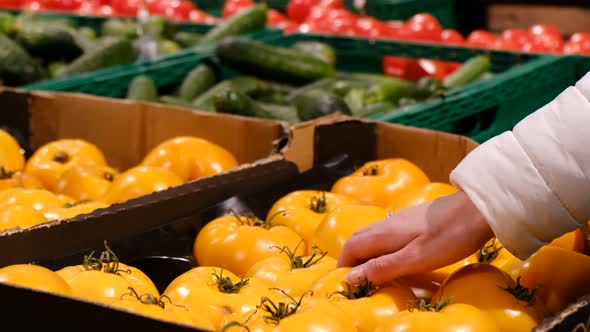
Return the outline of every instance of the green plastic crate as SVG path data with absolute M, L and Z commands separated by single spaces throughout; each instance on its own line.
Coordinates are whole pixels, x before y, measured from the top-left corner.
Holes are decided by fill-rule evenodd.
M 469 136 L 479 141 L 485 140 L 511 128 L 523 118 L 548 102 L 575 81 L 574 62 L 562 57 L 545 56 L 464 48 L 416 43 L 402 43 L 387 41 L 371 41 L 362 39 L 307 35 L 292 35 L 270 41 L 274 45 L 287 46 L 302 40 L 315 40 L 328 43 L 334 47 L 338 55 L 339 69 L 355 71 L 381 71 L 381 56 L 391 55 L 464 62 L 471 57 L 480 54 L 488 54 L 491 58 L 495 77 L 489 80 L 472 83 L 462 88 L 446 92 L 443 98 L 402 108 L 384 113 L 374 114 L 371 119 L 445 131 Z
M 406 20 L 416 14 L 425 12 L 431 14 L 437 18 L 443 27 L 448 28 L 455 28 L 457 24 L 457 18 L 455 8 L 455 0 L 366 0 L 364 10 L 367 15 L 374 16 L 379 19 L 386 20 Z M 358 12 L 353 4 L 355 0 L 345 0 L 346 6 L 351 10 Z
M 149 61 L 124 66 L 108 68 L 96 71 L 58 79 L 37 82 L 21 87 L 30 90 L 49 90 L 58 91 L 64 89 L 64 91 L 73 91 L 74 87 L 78 82 L 98 76 L 105 75 L 111 75 L 112 71 L 125 70 L 130 66 L 134 66 L 141 68 L 148 66 Z M 84 26 L 89 27 L 98 32 L 105 21 L 109 19 L 108 17 L 92 17 L 48 12 L 46 13 L 39 13 L 42 17 L 55 18 L 67 18 L 79 26 Z M 201 55 L 208 55 L 212 53 L 214 49 L 214 45 L 205 45 L 194 48 L 186 49 L 178 52 L 161 58 L 157 61 L 168 61 L 188 56 L 193 57 Z M 176 28 L 181 31 L 201 33 L 205 33 L 212 29 L 213 25 L 175 22 Z M 277 29 L 266 28 L 262 31 L 243 35 L 249 38 L 262 40 L 279 36 L 283 33 Z M 18 13 L 18 11 L 10 11 L 14 13 Z
M 510 129 L 520 120 L 553 98 L 574 80 L 573 62 L 562 58 L 458 48 L 438 45 L 400 43 L 389 41 L 371 41 L 363 39 L 309 35 L 291 35 L 277 38 L 271 38 L 266 42 L 280 46 L 289 46 L 299 41 L 312 40 L 324 42 L 331 45 L 337 53 L 337 69 L 344 71 L 369 72 L 381 72 L 381 60 L 384 55 L 405 56 L 419 58 L 424 57 L 452 61 L 464 61 L 477 54 L 489 54 L 492 59 L 494 72 L 498 73 L 494 78 L 484 81 L 475 82 L 465 87 L 446 92 L 444 96 L 427 102 L 412 105 L 373 115 L 372 119 L 468 135 L 477 139 L 485 139 Z M 47 90 L 81 92 L 118 98 L 124 97 L 130 81 L 139 74 L 146 74 L 153 78 L 160 88 L 166 88 L 178 85 L 189 70 L 203 61 L 215 61 L 214 57 L 188 55 L 184 57 L 142 65 L 130 65 L 98 75 L 92 75 L 70 82 L 66 85 L 53 85 Z M 223 78 L 233 77 L 237 73 L 222 67 Z M 46 90 L 37 85 L 36 89 Z

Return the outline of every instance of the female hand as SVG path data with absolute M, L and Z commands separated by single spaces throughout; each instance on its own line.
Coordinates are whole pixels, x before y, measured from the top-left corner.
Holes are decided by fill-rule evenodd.
M 401 276 L 431 271 L 458 261 L 472 254 L 493 237 L 493 233 L 486 221 L 465 193 L 460 192 L 417 206 L 406 209 L 383 221 L 370 225 L 355 232 L 345 245 L 338 262 L 338 267 L 348 266 L 352 268 L 345 280 L 352 284 L 359 284 L 366 278 L 377 285 L 387 283 Z

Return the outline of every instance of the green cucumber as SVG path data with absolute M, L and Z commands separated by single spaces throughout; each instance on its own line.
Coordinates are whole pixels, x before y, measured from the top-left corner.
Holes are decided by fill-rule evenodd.
M 296 115 L 296 111 L 292 108 L 286 107 L 280 107 L 275 105 L 265 104 L 259 104 L 247 95 L 238 91 L 231 89 L 229 89 L 216 94 L 214 103 L 216 111 L 222 113 L 226 113 L 261 118 L 294 122 L 298 120 Z
M 311 90 L 300 94 L 293 100 L 297 111 L 298 116 L 301 121 L 307 121 L 330 114 L 339 112 L 348 115 L 352 115 L 352 112 L 344 100 L 336 95 L 325 91 L 317 90 Z
M 205 34 L 197 45 L 203 45 L 219 41 L 227 37 L 251 33 L 259 31 L 265 28 L 267 15 L 267 8 L 266 4 L 256 4 L 240 11 L 228 19 L 217 25 Z
M 0 81 L 6 85 L 17 86 L 31 83 L 40 79 L 43 77 L 43 71 L 38 62 L 34 59 L 19 45 L 4 35 L 0 33 Z
M 157 42 L 158 54 L 162 56 L 164 56 L 179 52 L 181 50 L 182 50 L 181 46 L 175 41 L 168 39 L 158 39 Z
M 311 55 L 332 65 L 336 64 L 336 55 L 334 49 L 329 45 L 321 42 L 311 41 L 301 41 L 296 43 L 292 45 L 292 48 Z
M 101 36 L 115 36 L 127 38 L 132 39 L 137 37 L 137 32 L 138 26 L 136 22 L 132 20 L 128 19 L 120 19 L 113 18 L 105 20 L 101 27 Z
M 180 45 L 184 48 L 189 48 L 197 45 L 203 37 L 203 35 L 198 33 L 190 32 L 180 31 L 175 33 L 173 39 Z
M 243 38 L 231 37 L 225 39 L 218 44 L 216 48 L 216 53 L 222 63 L 243 73 L 251 74 L 264 79 L 275 80 L 287 83 L 301 84 L 318 80 L 326 77 L 330 77 L 334 75 L 334 67 L 327 63 L 314 57 L 290 48 L 276 47 L 257 41 Z
M 190 102 L 213 86 L 216 81 L 216 77 L 215 73 L 211 67 L 207 65 L 203 64 L 198 66 L 189 72 L 182 82 L 179 88 L 178 97 L 183 100 Z
M 479 55 L 471 58 L 464 63 L 456 70 L 452 73 L 447 76 L 442 82 L 444 87 L 448 89 L 458 88 L 478 79 L 482 74 L 490 70 L 492 65 L 490 60 L 488 56 L 483 55 Z
M 79 56 L 83 53 L 83 49 L 77 40 L 77 31 L 69 26 L 62 24 L 57 24 L 50 22 L 34 22 L 21 26 L 16 36 L 15 40 L 31 55 L 41 57 L 46 61 L 65 60 L 69 61 Z
M 159 97 L 159 101 L 164 104 L 181 107 L 186 108 L 196 109 L 195 105 L 190 102 L 174 96 L 165 95 Z
M 0 33 L 2 33 L 6 35 L 11 37 L 16 33 L 17 29 L 17 21 L 15 17 L 15 16 L 10 13 L 6 12 L 0 12 Z
M 77 58 L 61 71 L 59 76 L 64 77 L 114 66 L 132 63 L 135 59 L 136 55 L 133 47 L 131 41 L 121 37 L 104 37 L 95 47 L 85 53 L 81 56 Z
M 157 87 L 154 82 L 149 76 L 141 75 L 134 78 L 131 82 L 128 88 L 127 96 L 126 98 L 131 100 L 148 101 L 158 101 L 158 94 Z
M 215 111 L 215 103 L 214 105 L 216 95 L 227 90 L 232 89 L 232 81 L 221 81 L 196 98 L 191 102 L 196 109 L 207 111 Z
M 368 117 L 375 114 L 385 112 L 389 112 L 394 110 L 397 108 L 395 104 L 388 102 L 383 102 L 377 103 L 367 105 L 353 112 L 353 116 L 363 118 Z

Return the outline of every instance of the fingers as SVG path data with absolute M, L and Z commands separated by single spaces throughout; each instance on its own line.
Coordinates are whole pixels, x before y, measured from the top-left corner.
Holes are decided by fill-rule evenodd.
M 349 283 L 354 284 L 363 283 L 365 279 L 377 285 L 389 283 L 393 280 L 401 276 L 415 273 L 417 263 L 424 265 L 423 256 L 417 253 L 416 247 L 420 247 L 413 243 L 396 252 L 371 259 L 363 264 L 354 267 L 347 275 L 344 279 Z M 424 271 L 428 271 L 428 267 L 425 267 Z
M 406 225 L 394 223 L 389 219 L 372 224 L 357 231 L 347 240 L 339 257 L 337 267 L 350 266 L 354 266 L 363 263 L 369 259 L 386 254 L 394 252 L 400 249 L 416 237 L 415 232 L 411 232 Z

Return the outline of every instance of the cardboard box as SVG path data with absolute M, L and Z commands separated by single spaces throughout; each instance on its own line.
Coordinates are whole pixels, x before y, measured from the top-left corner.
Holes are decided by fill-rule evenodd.
M 115 228 L 106 233 L 105 226 L 112 219 L 108 214 L 94 217 L 104 224 L 80 229 L 79 237 L 88 238 L 83 232 L 98 232 L 97 236 L 108 240 L 123 262 L 139 268 L 152 278 L 161 292 L 172 279 L 195 266 L 191 258 L 191 246 L 197 233 L 205 223 L 224 213 L 229 206 L 239 213 L 250 211 L 263 218 L 274 201 L 292 190 L 305 189 L 328 190 L 336 179 L 351 172 L 354 167 L 371 160 L 394 157 L 407 158 L 425 170 L 433 181 L 448 181 L 449 172 L 478 144 L 467 138 L 449 134 L 385 123 L 356 119 L 339 115 L 334 115 L 298 125 L 289 129 L 289 140 L 280 157 L 274 159 L 270 164 L 262 163 L 247 167 L 253 174 L 264 173 L 267 179 L 255 178 L 273 182 L 273 186 L 255 185 L 255 190 L 242 191 L 243 182 L 236 182 L 227 186 L 235 196 L 217 204 L 202 208 L 203 204 L 199 204 L 189 215 L 169 217 L 167 222 L 140 229 Z M 127 313 L 96 304 L 8 285 L 0 284 L 0 296 L 9 304 L 3 307 L 4 324 L 17 324 L 23 330 L 36 330 L 49 327 L 60 327 L 66 324 L 69 329 L 102 330 L 109 325 L 117 330 L 166 331 L 196 331 L 190 328 Z M 93 242 L 77 244 L 87 248 L 82 252 L 70 252 L 66 255 L 33 253 L 17 247 L 1 247 L 4 253 L 10 252 L 12 262 L 24 263 L 34 261 L 41 265 L 56 269 L 73 264 L 78 264 L 83 254 L 102 247 Z M 541 332 L 573 331 L 580 332 L 588 330 L 587 320 L 590 315 L 590 299 L 584 298 L 554 318 L 549 318 L 534 331 Z M 72 234 L 65 226 L 54 227 L 54 237 L 64 242 L 79 242 L 67 236 Z M 169 205 L 163 204 L 149 211 L 165 214 L 169 211 Z M 50 250 L 53 243 L 35 243 Z M 200 196 L 214 192 L 215 186 L 202 192 Z M 296 170 L 287 175 L 281 169 Z M 39 259 L 31 259 L 32 254 L 40 254 Z M 175 205 L 173 196 L 167 203 Z M 128 205 L 121 208 L 135 209 Z M 0 261 L 0 266 L 8 265 Z M 28 244 L 23 240 L 20 245 Z
M 84 254 L 102 247 L 96 241 L 108 240 L 123 262 L 139 268 L 152 278 L 161 291 L 175 277 L 193 267 L 190 250 L 198 230 L 207 222 L 224 213 L 226 208 L 231 207 L 240 212 L 251 211 L 262 218 L 274 201 L 292 190 L 311 188 L 328 190 L 335 179 L 351 172 L 355 166 L 374 159 L 392 157 L 407 158 L 422 167 L 434 181 L 448 181 L 448 174 L 466 154 L 476 147 L 477 143 L 465 137 L 391 124 L 374 122 L 337 115 L 302 124 L 291 128 L 287 145 L 283 151 L 283 157 L 245 168 L 248 176 L 265 175 L 260 180 L 273 182 L 274 186 L 255 185 L 256 190 L 248 191 L 240 187 L 253 184 L 238 181 L 225 187 L 234 197 L 215 205 L 202 209 L 204 201 L 201 196 L 212 195 L 218 188 L 212 187 L 193 197 L 198 202 L 190 215 L 170 216 L 167 223 L 144 228 L 142 233 L 138 228 L 116 227 L 112 215 L 93 216 L 97 221 L 96 226 L 81 228 L 82 223 L 92 220 L 78 220 L 69 224 L 78 224 L 78 237 L 87 240 L 72 239 L 74 232 L 66 226 L 52 227 L 53 235 L 45 238 L 21 237 L 19 241 L 12 241 L 12 247 L 0 243 L 0 250 L 12 250 L 13 258 L 0 261 L 0 267 L 12 263 L 24 263 L 33 261 L 53 269 L 79 263 Z M 30 330 L 67 323 L 69 328 L 102 329 L 106 325 L 115 327 L 119 330 L 127 329 L 147 331 L 189 331 L 193 329 L 125 313 L 96 304 L 0 284 L 0 296 L 13 303 L 3 310 L 5 323 L 14 320 L 25 330 Z M 13 250 L 18 245 L 29 245 L 37 240 L 58 240 L 70 244 L 58 244 L 60 250 L 47 249 L 50 253 L 27 250 Z M 173 197 L 171 192 L 166 203 L 150 209 L 151 213 L 166 214 L 180 197 Z M 139 214 L 125 213 L 126 209 L 136 209 L 134 205 L 128 204 L 121 207 L 117 212 L 131 218 Z M 53 242 L 40 242 L 34 246 L 50 248 Z M 86 246 L 83 252 L 72 251 L 64 255 L 68 249 L 78 249 Z M 19 319 L 34 312 L 35 319 Z M 223 177 L 228 182 L 237 178 Z M 287 175 L 286 169 L 295 171 Z M 34 97 L 49 98 L 54 95 Z M 90 236 L 84 232 L 97 233 Z M 159 250 L 155 253 L 154 248 L 159 246 Z
M 126 101 L 83 95 L 59 93 L 30 93 L 17 90 L 2 90 L 0 94 L 0 124 L 18 139 L 29 155 L 38 147 L 53 140 L 61 138 L 82 138 L 97 145 L 102 150 L 110 165 L 121 170 L 127 169 L 139 163 L 149 150 L 166 139 L 183 135 L 192 135 L 202 137 L 225 147 L 235 155 L 241 166 L 220 175 L 201 179 L 118 204 L 67 220 L 46 223 L 26 230 L 8 230 L 0 235 L 0 252 L 9 253 L 18 248 L 19 255 L 0 255 L 0 265 L 48 259 L 82 251 L 92 246 L 100 246 L 105 238 L 116 240 L 159 226 L 181 217 L 189 216 L 194 212 L 238 194 L 269 186 L 279 178 L 292 176 L 297 170 L 282 163 L 277 164 L 280 160 L 279 150 L 288 138 L 288 129 L 283 123 L 209 113 L 199 113 L 162 105 Z

